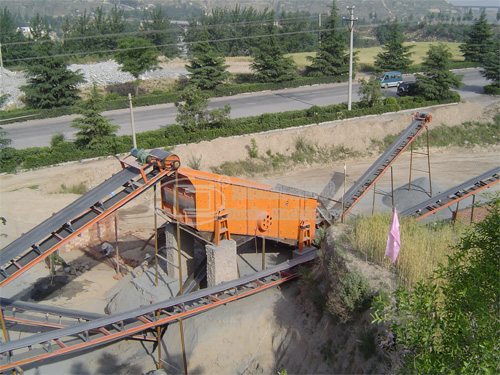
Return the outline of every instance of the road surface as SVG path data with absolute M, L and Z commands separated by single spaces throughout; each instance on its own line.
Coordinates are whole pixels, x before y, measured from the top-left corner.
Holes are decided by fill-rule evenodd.
M 223 107 L 226 103 L 231 104 L 231 117 L 236 118 L 259 115 L 265 113 L 274 113 L 293 110 L 306 109 L 314 105 L 323 106 L 347 102 L 348 83 L 339 83 L 304 87 L 289 89 L 243 94 L 229 97 L 215 98 L 210 101 L 209 108 Z M 64 134 L 67 140 L 72 140 L 77 130 L 70 126 L 71 120 L 78 115 L 47 119 L 30 121 L 2 126 L 12 141 L 11 146 L 20 149 L 31 147 L 49 146 L 52 136 L 59 133 Z M 154 106 L 135 108 L 134 113 L 135 128 L 137 133 L 161 128 L 175 123 L 177 111 L 173 104 L 162 104 Z M 486 105 L 491 104 L 492 98 L 481 94 L 487 82 L 476 69 L 459 70 L 455 73 L 464 75 L 464 86 L 458 91 L 464 100 L 480 101 Z M 131 134 L 131 126 L 130 113 L 128 109 L 122 109 L 102 113 L 113 123 L 120 126 L 118 135 Z M 360 100 L 357 94 L 359 83 L 353 83 L 353 101 Z M 396 88 L 384 89 L 386 96 L 396 96 Z M 411 80 L 412 76 L 404 79 Z

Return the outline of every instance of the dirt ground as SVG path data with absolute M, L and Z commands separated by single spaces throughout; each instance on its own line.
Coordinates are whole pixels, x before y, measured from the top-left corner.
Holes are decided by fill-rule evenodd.
M 293 342 L 299 339 L 266 317 L 287 309 L 284 305 L 290 296 L 281 297 L 278 290 L 259 299 L 259 304 L 249 299 L 227 308 L 231 324 L 218 339 L 230 351 L 238 341 L 231 335 L 231 331 L 241 338 L 250 337 L 248 344 L 238 348 L 245 355 L 244 360 L 233 349 L 232 356 L 218 351 L 217 330 L 209 330 L 203 335 L 195 330 L 198 325 L 221 325 L 225 318 L 220 317 L 221 311 L 207 316 L 205 322 L 200 315 L 198 323 L 187 326 L 191 354 L 190 365 L 193 373 L 235 373 L 257 373 L 273 371 L 275 357 L 270 354 L 282 351 L 281 341 Z M 67 164 L 54 167 L 0 176 L 0 215 L 7 220 L 6 225 L 0 225 L 0 247 L 3 247 L 76 199 L 78 195 L 61 193 L 61 185 L 68 187 L 84 184 L 91 189 L 121 169 L 115 157 Z M 319 145 L 343 145 L 366 153 L 373 139 L 382 139 L 385 135 L 399 132 L 411 123 L 411 111 L 401 113 L 306 126 L 294 129 L 221 139 L 190 145 L 180 145 L 174 149 L 184 163 L 194 156 L 202 158 L 201 169 L 207 171 L 225 161 L 245 159 L 248 155 L 247 147 L 254 137 L 261 152 L 289 153 L 297 136 L 304 136 Z M 106 293 L 116 282 L 113 270 L 109 264 L 97 262 L 79 250 L 60 254 L 66 261 L 88 266 L 89 270 L 73 277 L 71 287 L 63 294 L 52 300 L 52 304 L 69 308 L 102 313 L 106 302 Z M 488 148 L 450 149 L 431 149 L 431 167 L 433 180 L 446 189 L 497 166 L 500 160 L 500 144 Z M 249 179 L 274 185 L 279 183 L 318 193 L 322 192 L 329 181 L 343 175 L 344 161 L 325 165 L 298 165 L 277 175 L 257 175 Z M 137 198 L 119 211 L 121 236 L 127 233 L 146 239 L 154 228 L 152 193 L 148 193 Z M 477 103 L 460 103 L 462 104 L 429 109 L 433 116 L 430 128 L 444 123 L 451 126 L 467 121 L 490 120 L 498 110 L 498 103 L 486 108 Z M 356 159 L 349 158 L 346 162 L 347 190 L 379 156 L 374 149 L 372 156 Z M 21 277 L 18 284 L 2 289 L 2 295 L 6 297 L 19 296 L 24 288 L 36 279 L 48 275 L 44 264 L 40 264 Z M 394 165 L 394 187 L 408 183 L 410 155 L 408 151 Z M 426 176 L 427 156 L 418 153 L 414 158 L 414 178 Z M 372 196 L 364 198 L 351 212 L 371 212 Z M 377 186 L 381 189 L 390 189 L 390 177 L 384 176 Z M 332 198 L 339 198 L 343 191 L 338 185 Z M 130 252 L 130 256 L 142 259 L 144 253 Z M 378 204 L 377 210 L 391 209 Z M 293 353 L 288 353 L 285 358 L 293 358 Z M 318 372 L 329 371 L 320 366 Z M 489 190 L 499 190 L 497 185 Z M 259 319 L 255 321 L 255 314 L 259 314 Z M 303 322 L 304 330 L 308 322 Z

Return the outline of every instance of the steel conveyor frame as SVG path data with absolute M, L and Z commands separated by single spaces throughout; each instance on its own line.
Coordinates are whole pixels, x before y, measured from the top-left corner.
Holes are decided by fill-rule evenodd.
M 335 218 L 344 217 L 353 207 L 371 188 L 377 181 L 403 152 L 426 127 L 426 126 L 433 118 L 429 115 L 416 113 L 412 122 L 395 141 L 375 162 L 355 183 L 345 194 L 340 203 L 337 203 L 330 211 Z
M 92 347 L 98 346 L 135 335 L 170 322 L 193 316 L 207 310 L 270 288 L 295 278 L 299 275 L 297 270 L 286 272 L 297 266 L 314 260 L 318 255 L 318 251 L 312 251 L 300 257 L 241 278 L 212 287 L 122 313 L 112 315 L 91 321 L 49 331 L 13 341 L 2 343 L 0 350 L 0 372 L 52 357 Z M 148 341 L 158 340 L 153 336 L 143 336 Z
M 405 210 L 400 213 L 400 216 L 405 217 L 412 217 L 416 219 L 414 221 L 419 220 L 472 195 L 499 182 L 500 178 L 500 166 L 492 169 L 484 173 L 450 189 L 419 204 Z
M 125 168 L 60 211 L 5 247 L 0 252 L 0 286 L 4 286 L 45 258 L 87 228 L 115 211 L 133 198 L 141 194 L 156 183 L 163 177 L 174 171 L 167 169 L 158 169 L 157 163 L 153 162 L 144 166 L 129 164 Z

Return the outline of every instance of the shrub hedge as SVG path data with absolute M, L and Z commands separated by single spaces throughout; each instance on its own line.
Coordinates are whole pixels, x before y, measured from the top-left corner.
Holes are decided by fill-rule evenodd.
M 137 134 L 137 142 L 140 147 L 147 149 L 172 146 L 185 143 L 190 143 L 230 136 L 247 134 L 337 120 L 396 111 L 459 101 L 460 97 L 457 93 L 455 98 L 444 101 L 426 101 L 420 97 L 404 97 L 386 101 L 381 105 L 373 107 L 364 107 L 358 103 L 352 103 L 352 110 L 348 112 L 346 103 L 339 104 L 322 107 L 314 106 L 307 109 L 255 116 L 230 120 L 225 127 L 201 130 L 194 132 L 189 132 L 179 125 L 171 125 L 166 128 Z M 131 136 L 119 136 L 115 146 L 104 146 L 100 149 L 81 149 L 71 142 L 61 142 L 53 147 L 42 147 L 23 149 L 19 150 L 8 147 L 0 151 L 0 172 L 13 172 L 18 168 L 29 169 L 42 167 L 64 162 L 80 160 L 88 158 L 113 155 L 128 152 L 132 144 Z

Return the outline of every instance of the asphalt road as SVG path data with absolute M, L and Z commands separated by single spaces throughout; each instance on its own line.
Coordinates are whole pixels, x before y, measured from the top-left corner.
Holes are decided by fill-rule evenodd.
M 213 99 L 210 103 L 209 108 L 222 107 L 228 102 L 231 106 L 231 117 L 235 118 L 309 108 L 314 105 L 323 106 L 347 102 L 348 83 L 311 86 L 275 91 L 252 93 Z M 76 115 L 56 118 L 30 121 L 2 126 L 12 141 L 11 146 L 19 149 L 31 147 L 49 146 L 52 135 L 63 133 L 68 140 L 74 139 L 75 130 L 70 125 L 71 121 Z M 177 111 L 173 104 L 163 104 L 149 107 L 134 108 L 134 117 L 135 129 L 137 133 L 161 128 L 175 123 Z M 487 104 L 492 101 L 491 97 L 482 95 L 483 87 L 487 82 L 480 74 L 478 70 L 469 69 L 455 72 L 464 75 L 464 86 L 458 91 L 463 99 L 477 101 Z M 120 126 L 119 135 L 131 134 L 131 125 L 130 112 L 127 108 L 103 113 L 112 123 Z M 353 83 L 353 102 L 359 99 L 357 93 L 360 84 Z M 384 90 L 386 96 L 396 96 L 396 88 L 390 88 Z M 412 77 L 405 77 L 405 80 L 412 80 Z

